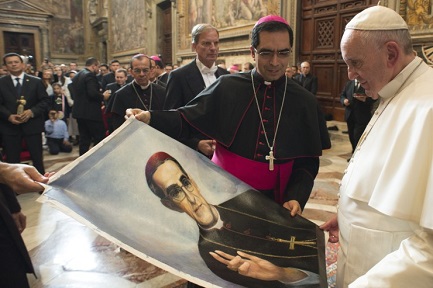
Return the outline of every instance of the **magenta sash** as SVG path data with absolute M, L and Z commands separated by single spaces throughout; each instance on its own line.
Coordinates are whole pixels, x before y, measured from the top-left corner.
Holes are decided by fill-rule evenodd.
M 284 191 L 290 179 L 293 166 L 293 160 L 280 164 L 274 164 L 274 171 L 269 171 L 269 163 L 265 163 L 256 161 L 242 157 L 231 152 L 217 142 L 217 146 L 213 155 L 212 161 L 225 170 L 257 190 L 274 190 L 274 198 L 277 203 L 284 204 Z

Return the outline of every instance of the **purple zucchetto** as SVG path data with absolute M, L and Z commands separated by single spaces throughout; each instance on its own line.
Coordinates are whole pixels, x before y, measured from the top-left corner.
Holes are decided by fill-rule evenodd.
M 254 26 L 255 27 L 261 24 L 266 22 L 270 22 L 274 21 L 283 23 L 289 26 L 290 26 L 288 22 L 283 18 L 281 16 L 275 15 L 267 15 L 269 16 L 265 16 L 259 19 Z

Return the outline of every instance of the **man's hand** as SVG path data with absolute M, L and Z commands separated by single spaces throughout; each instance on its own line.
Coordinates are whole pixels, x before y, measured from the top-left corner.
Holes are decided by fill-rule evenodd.
M 349 106 L 350 104 L 349 100 L 346 98 L 345 98 L 343 102 L 345 106 Z
M 111 94 L 111 90 L 106 90 L 103 92 L 103 97 L 105 102 L 106 101 L 110 98 Z
M 212 156 L 215 150 L 216 145 L 216 141 L 214 140 L 200 140 L 197 146 L 198 151 L 202 152 L 205 155 L 209 157 Z
M 126 110 L 125 119 L 127 119 L 133 117 L 138 120 L 146 124 L 148 124 L 150 123 L 151 115 L 149 111 L 145 111 L 140 109 L 135 108 L 133 109 L 131 108 Z
M 12 123 L 13 124 L 17 125 L 23 123 L 21 119 L 20 115 L 16 114 L 12 114 L 8 117 L 8 121 Z
M 285 202 L 282 206 L 290 211 L 291 211 L 291 215 L 292 217 L 296 215 L 296 214 L 301 215 L 302 211 L 302 210 L 298 201 L 294 200 L 292 200 Z
M 12 216 L 14 220 L 15 224 L 16 224 L 19 231 L 21 233 L 25 230 L 26 226 L 26 216 L 21 212 L 16 212 L 18 213 L 13 213 Z
M 24 123 L 28 121 L 33 115 L 33 112 L 29 109 L 28 109 L 23 112 L 23 113 L 19 115 L 21 122 Z
M 34 192 L 39 192 L 45 190 L 42 186 L 35 182 L 47 183 L 52 173 L 48 173 L 44 176 L 39 173 L 33 166 L 22 164 L 12 164 L 0 162 L 0 183 L 3 183 L 9 186 L 14 192 L 19 194 L 23 193 Z
M 215 249 L 215 252 L 210 252 L 211 256 L 223 264 L 227 266 L 227 268 L 233 271 L 237 271 L 241 275 L 261 280 L 270 281 L 274 280 L 288 283 L 301 280 L 307 276 L 305 273 L 293 268 L 285 268 L 277 266 L 268 261 L 252 255 L 239 251 L 237 253 L 237 257 Z
M 67 146 L 72 146 L 72 144 L 66 139 L 64 139 L 63 142 L 64 145 Z
M 335 243 L 339 241 L 339 229 L 337 216 L 335 216 L 320 226 L 319 228 L 325 231 L 328 231 L 329 233 L 329 239 L 328 241 L 332 243 Z

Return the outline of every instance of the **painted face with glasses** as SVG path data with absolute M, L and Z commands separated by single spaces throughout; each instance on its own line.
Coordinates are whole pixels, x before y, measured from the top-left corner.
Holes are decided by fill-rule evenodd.
M 193 180 L 188 177 L 174 161 L 168 160 L 159 166 L 153 175 L 153 182 L 164 192 L 166 199 L 174 204 L 181 210 L 186 213 L 197 222 L 200 226 L 209 226 L 215 223 L 217 219 L 210 204 L 205 199 L 201 194 L 197 186 Z
M 149 84 L 149 80 L 151 68 L 150 59 L 144 56 L 140 57 L 134 58 L 131 63 L 130 73 L 134 78 L 137 84 L 141 86 L 146 86 Z
M 262 31 L 259 35 L 259 39 L 260 39 L 258 47 L 250 47 L 251 54 L 255 61 L 258 73 L 267 81 L 274 81 L 284 76 L 286 67 L 288 66 L 291 50 L 289 35 L 288 31 L 278 31 L 274 32 Z

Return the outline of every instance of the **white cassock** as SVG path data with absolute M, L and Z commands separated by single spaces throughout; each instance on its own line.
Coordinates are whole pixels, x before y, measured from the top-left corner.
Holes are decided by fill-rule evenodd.
M 340 231 L 340 248 L 338 260 L 337 287 L 405 287 L 433 287 L 433 69 L 429 67 L 417 56 L 408 66 L 379 92 L 381 102 L 359 142 L 358 146 L 342 180 L 340 192 L 338 219 Z

